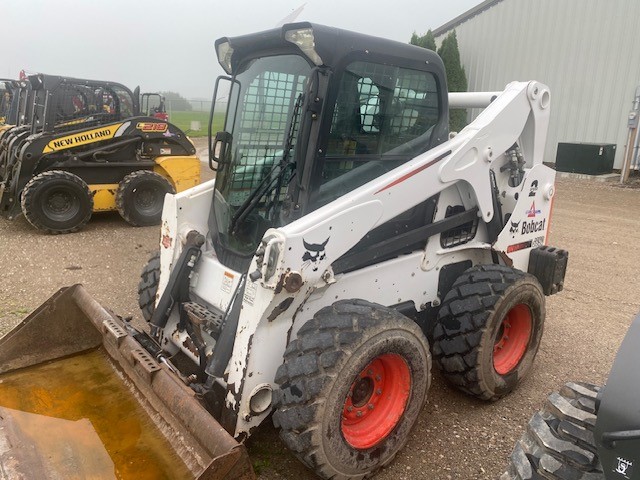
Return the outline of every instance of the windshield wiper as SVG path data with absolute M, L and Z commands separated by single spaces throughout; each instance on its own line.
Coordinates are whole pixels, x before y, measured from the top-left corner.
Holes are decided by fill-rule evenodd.
M 230 226 L 230 232 L 235 233 L 236 226 L 243 221 L 265 195 L 269 194 L 272 190 L 276 189 L 277 191 L 272 203 L 277 201 L 278 194 L 282 186 L 282 180 L 289 167 L 293 165 L 290 161 L 291 151 L 293 147 L 293 139 L 295 135 L 297 125 L 301 106 L 304 98 L 304 94 L 299 94 L 295 103 L 291 122 L 282 157 L 278 163 L 273 166 L 260 182 L 256 188 L 242 204 L 234 214 L 231 219 Z M 274 176 L 277 169 L 281 170 Z

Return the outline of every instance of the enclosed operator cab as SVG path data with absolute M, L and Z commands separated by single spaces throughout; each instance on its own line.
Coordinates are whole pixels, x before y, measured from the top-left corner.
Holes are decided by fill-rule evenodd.
M 448 134 L 447 90 L 443 63 L 433 51 L 323 26 L 300 23 L 288 25 L 285 32 L 279 29 L 262 33 L 260 43 L 252 35 L 216 41 L 216 48 L 221 65 L 231 76 L 218 78 L 216 91 L 225 83 L 229 91 L 224 130 L 216 134 L 212 144 L 212 153 L 218 169 L 214 202 L 215 221 L 210 226 L 216 250 L 222 262 L 231 268 L 242 270 L 247 265 L 266 229 L 284 225 L 332 201 L 445 141 Z M 368 248 L 371 254 L 389 232 L 402 233 L 424 224 L 433 215 L 434 203 L 430 201 L 412 209 L 367 236 L 357 250 Z M 344 265 L 345 270 L 354 268 L 371 260 L 366 254 Z M 391 247 L 386 255 L 397 253 Z

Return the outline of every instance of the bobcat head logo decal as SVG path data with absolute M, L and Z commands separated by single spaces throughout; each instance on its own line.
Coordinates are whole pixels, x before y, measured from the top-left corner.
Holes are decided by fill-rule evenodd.
M 515 234 L 518 230 L 520 222 L 521 221 L 515 222 L 511 221 L 510 232 L 511 234 Z
M 324 242 L 320 244 L 316 244 L 308 243 L 303 238 L 303 245 L 306 250 L 302 257 L 303 264 L 303 268 L 313 265 L 312 271 L 318 271 L 318 263 L 326 258 L 325 248 L 330 238 L 329 236 Z

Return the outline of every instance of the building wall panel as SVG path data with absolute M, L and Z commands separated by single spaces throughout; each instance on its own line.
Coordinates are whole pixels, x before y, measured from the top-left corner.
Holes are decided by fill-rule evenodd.
M 502 0 L 476 15 L 454 26 L 460 47 L 461 59 L 467 73 L 470 91 L 484 91 L 501 90 L 509 81 L 534 79 L 549 85 L 552 96 L 550 126 L 544 161 L 555 162 L 558 142 L 581 142 L 614 143 L 618 146 L 614 167 L 620 168 L 628 135 L 627 120 L 636 87 L 640 82 L 640 0 Z M 449 30 L 442 32 L 436 29 L 436 39 L 439 44 Z

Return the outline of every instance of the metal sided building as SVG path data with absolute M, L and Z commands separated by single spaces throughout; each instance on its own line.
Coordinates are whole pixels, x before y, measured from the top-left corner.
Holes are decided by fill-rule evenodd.
M 554 163 L 559 142 L 616 144 L 614 168 L 621 168 L 628 136 L 628 118 L 640 79 L 640 0 L 487 0 L 433 31 L 438 46 L 450 31 L 456 31 L 462 63 L 469 81 L 469 91 L 489 91 L 502 90 L 512 80 L 537 80 L 550 86 L 551 93 L 551 116 L 544 161 Z

